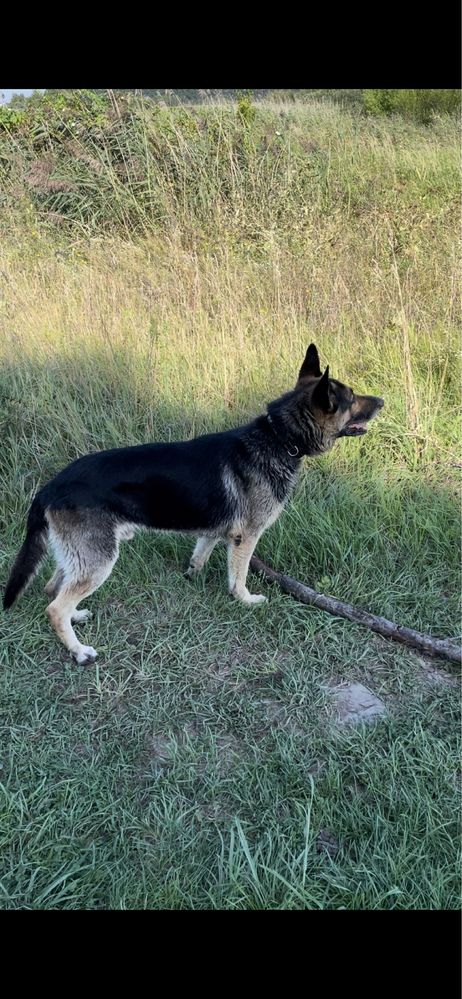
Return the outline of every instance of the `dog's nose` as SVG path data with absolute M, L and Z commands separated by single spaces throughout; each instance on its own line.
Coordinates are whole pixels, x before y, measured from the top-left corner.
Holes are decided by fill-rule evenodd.
M 377 408 L 382 408 L 384 405 L 384 400 L 381 398 L 377 398 L 376 400 Z

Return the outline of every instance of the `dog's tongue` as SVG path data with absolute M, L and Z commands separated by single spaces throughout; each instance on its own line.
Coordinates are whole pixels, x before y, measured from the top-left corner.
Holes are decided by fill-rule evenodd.
M 364 430 L 366 429 L 364 423 L 359 422 L 355 423 L 350 422 L 348 425 L 350 430 L 351 429 L 360 430 Z

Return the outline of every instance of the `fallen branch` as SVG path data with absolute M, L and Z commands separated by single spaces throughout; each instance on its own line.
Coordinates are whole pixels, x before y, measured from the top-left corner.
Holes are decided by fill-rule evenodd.
M 269 581 L 277 583 L 281 589 L 303 603 L 312 605 L 330 613 L 360 624 L 387 638 L 403 643 L 431 656 L 438 656 L 461 665 L 462 659 L 462 648 L 448 639 L 438 639 L 398 625 L 382 617 L 371 614 L 346 603 L 320 593 L 292 578 L 272 569 L 254 555 L 249 565 L 253 570 L 260 573 Z

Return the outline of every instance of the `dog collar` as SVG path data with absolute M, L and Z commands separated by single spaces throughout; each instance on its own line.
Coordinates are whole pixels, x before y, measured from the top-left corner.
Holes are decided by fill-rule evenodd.
M 282 439 L 277 432 L 271 417 L 270 414 L 266 414 L 268 422 L 270 426 L 273 433 L 278 440 L 284 447 L 288 454 L 292 457 L 297 457 L 300 452 L 298 447 L 294 444 L 289 443 L 287 446 L 287 442 Z

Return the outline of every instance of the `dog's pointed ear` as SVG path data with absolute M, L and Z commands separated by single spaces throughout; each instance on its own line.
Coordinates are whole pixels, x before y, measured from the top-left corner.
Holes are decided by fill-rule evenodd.
M 312 343 L 308 348 L 301 368 L 299 373 L 298 380 L 306 378 L 319 378 L 321 375 L 321 371 L 318 353 L 316 346 Z
M 313 390 L 312 401 L 315 407 L 324 412 L 332 411 L 332 406 L 329 387 L 329 366 L 327 366 L 324 373 Z

